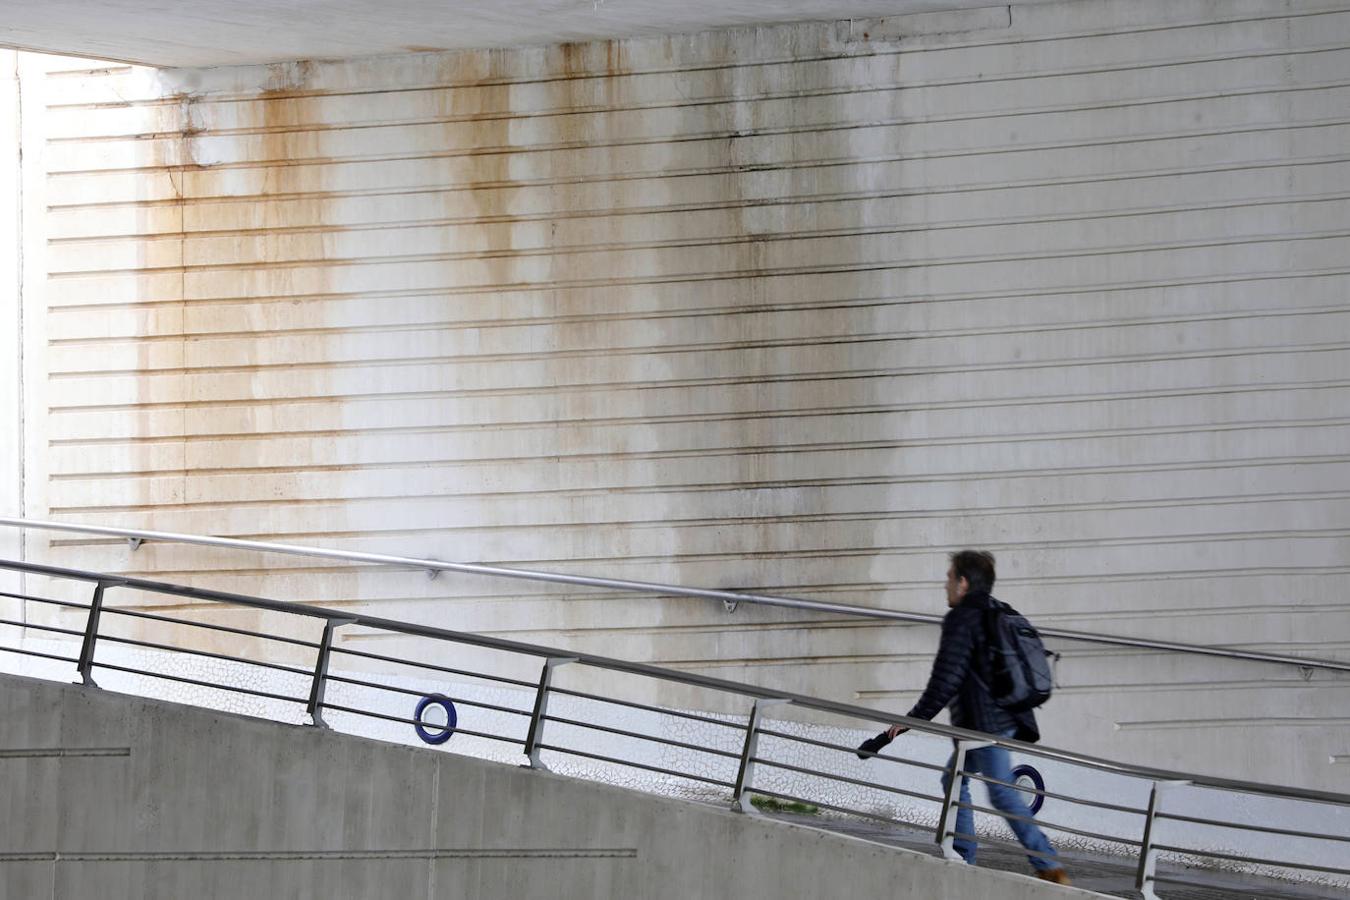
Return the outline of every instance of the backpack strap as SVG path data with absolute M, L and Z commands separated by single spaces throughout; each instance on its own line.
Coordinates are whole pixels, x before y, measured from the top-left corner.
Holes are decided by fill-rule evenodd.
M 982 610 L 982 620 L 986 643 L 986 648 L 993 645 L 995 634 L 995 625 L 997 616 L 1004 613 L 1018 614 L 1011 606 L 990 596 L 989 606 Z
M 983 647 L 976 647 L 975 658 L 972 662 L 972 671 L 976 680 L 987 693 L 990 689 L 994 673 L 992 664 L 994 655 L 991 649 L 996 646 L 997 617 L 1011 607 L 989 595 L 989 604 L 980 611 L 984 641 Z

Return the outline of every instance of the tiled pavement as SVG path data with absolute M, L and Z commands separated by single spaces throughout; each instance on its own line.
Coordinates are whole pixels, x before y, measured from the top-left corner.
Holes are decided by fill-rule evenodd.
M 1156 889 L 1160 900 L 1350 900 L 1350 890 L 1298 884 L 1255 876 L 1234 874 L 1205 869 L 1163 865 L 1159 867 L 1159 881 Z M 1112 896 L 1137 900 L 1140 895 L 1134 888 L 1135 862 L 1127 858 L 1065 850 L 1060 853 L 1075 886 Z M 773 818 L 837 832 L 868 840 L 934 855 L 938 852 L 930 834 L 888 825 L 842 817 L 773 813 Z M 1009 850 L 985 846 L 980 849 L 978 863 L 981 867 L 1025 874 L 1031 872 L 1026 857 Z

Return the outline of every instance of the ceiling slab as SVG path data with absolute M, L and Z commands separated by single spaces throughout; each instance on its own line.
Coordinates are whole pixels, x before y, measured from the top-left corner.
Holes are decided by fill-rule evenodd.
M 0 46 L 164 67 L 204 67 L 253 64 L 304 59 L 335 59 L 408 52 L 536 45 L 693 32 L 719 28 L 786 22 L 891 16 L 992 6 L 987 0 L 682 0 L 495 0 L 241 0 L 41 0 L 0 0 Z

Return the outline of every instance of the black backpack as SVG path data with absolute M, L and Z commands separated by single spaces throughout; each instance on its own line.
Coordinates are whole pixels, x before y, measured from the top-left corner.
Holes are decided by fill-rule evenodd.
M 1059 655 L 1046 650 L 1037 629 L 1010 605 L 991 599 L 993 604 L 984 614 L 989 681 L 987 686 L 995 703 L 1009 712 L 1020 712 L 1040 707 L 1051 695 L 1055 680 L 1050 659 Z

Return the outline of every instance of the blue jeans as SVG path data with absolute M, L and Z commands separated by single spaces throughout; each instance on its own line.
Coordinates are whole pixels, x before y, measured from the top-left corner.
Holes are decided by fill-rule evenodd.
M 1028 859 L 1035 870 L 1040 871 L 1060 868 L 1056 853 L 1041 830 L 1034 822 L 1015 819 L 1005 819 L 1020 842 L 1029 852 Z M 998 745 L 967 751 L 965 769 L 1008 784 L 1012 783 L 1011 758 L 1008 750 Z M 977 849 L 973 811 L 965 807 L 958 807 L 953 848 L 969 865 L 975 863 Z M 1031 813 L 1020 790 L 1000 784 L 986 783 L 991 805 L 1001 812 L 1031 818 Z M 963 775 L 960 790 L 960 801 L 964 804 L 971 804 L 969 777 Z M 942 778 L 944 794 L 949 786 L 954 753 Z M 1014 732 L 1010 731 L 1000 736 L 1011 737 Z

